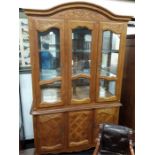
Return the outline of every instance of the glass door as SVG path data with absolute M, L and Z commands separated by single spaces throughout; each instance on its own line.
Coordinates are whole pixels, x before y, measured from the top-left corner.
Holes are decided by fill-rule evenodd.
M 61 76 L 60 57 L 60 32 L 58 28 L 50 28 L 52 29 L 43 32 L 39 32 L 39 53 L 40 77 L 41 83 L 40 81 L 41 95 L 41 101 L 42 105 L 44 103 L 52 104 L 56 102 L 60 102 L 61 100 Z
M 91 58 L 93 58 L 94 46 L 94 38 L 93 40 L 95 34 L 94 29 L 94 23 L 90 22 L 70 22 L 69 25 L 70 25 L 69 29 L 70 37 L 71 44 L 69 45 L 70 47 L 70 73 L 70 77 L 71 81 L 70 86 L 71 90 L 70 94 L 70 98 L 71 104 L 89 103 L 92 99 L 91 95 L 93 88 L 92 80 L 93 78 L 93 66 L 94 60 Z
M 100 26 L 100 32 L 98 58 L 97 78 L 97 101 L 116 100 L 118 99 L 120 83 L 121 79 L 121 70 L 123 69 L 122 66 L 121 60 L 123 57 L 121 49 L 122 49 L 121 46 L 123 46 L 121 41 L 121 37 L 123 37 L 122 31 L 123 27 L 123 25 L 119 24 L 121 25 L 114 24 L 102 23 Z
M 38 54 L 37 52 L 38 68 L 38 73 L 36 70 L 36 74 L 38 81 L 39 79 L 39 86 L 37 82 L 38 90 L 38 94 L 39 106 L 42 107 L 50 106 L 61 105 L 64 103 L 64 93 L 62 93 L 64 89 L 64 74 L 65 68 L 61 66 L 64 62 L 63 57 L 64 39 L 63 41 L 64 31 L 64 22 L 60 21 L 44 20 L 37 20 L 36 25 L 35 25 L 37 30 L 36 33 L 38 46 L 37 47 Z

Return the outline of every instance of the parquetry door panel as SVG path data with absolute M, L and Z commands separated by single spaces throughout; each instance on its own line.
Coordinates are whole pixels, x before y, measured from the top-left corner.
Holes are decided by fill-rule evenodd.
M 64 145 L 64 115 L 62 114 L 52 114 L 50 115 L 44 115 L 38 116 L 38 135 L 40 144 L 40 148 L 42 151 L 46 151 L 58 149 L 62 149 Z
M 95 140 L 98 136 L 99 130 L 99 124 L 106 123 L 116 123 L 117 125 L 118 119 L 118 108 L 108 108 L 104 109 L 100 109 L 95 111 L 95 127 L 94 138 Z
M 92 111 L 79 111 L 77 112 L 70 112 L 69 115 L 69 147 L 89 145 L 90 143 L 91 128 L 92 116 Z

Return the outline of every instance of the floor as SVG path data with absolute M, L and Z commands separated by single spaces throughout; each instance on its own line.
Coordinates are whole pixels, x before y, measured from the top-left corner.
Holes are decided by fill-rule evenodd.
M 75 153 L 67 153 L 53 154 L 47 154 L 50 155 L 92 155 L 94 150 L 95 149 L 89 149 L 89 150 L 81 152 Z M 21 150 L 19 154 L 20 155 L 35 155 L 34 152 L 34 148 L 29 148 L 31 149 Z

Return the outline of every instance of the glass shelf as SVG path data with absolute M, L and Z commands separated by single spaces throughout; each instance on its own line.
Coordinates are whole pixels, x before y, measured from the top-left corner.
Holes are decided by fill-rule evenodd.
M 56 69 L 42 69 L 40 73 L 40 76 L 41 80 L 45 80 L 54 78 L 59 76 L 60 74 L 60 69 L 54 70 Z
M 106 49 L 102 49 L 102 53 L 106 54 L 115 53 L 119 53 L 119 50 L 112 50 Z
M 117 77 L 115 76 L 117 75 L 112 72 L 111 72 L 107 70 L 111 70 L 107 68 L 108 69 L 101 69 L 100 72 L 100 76 L 104 76 L 113 77 Z

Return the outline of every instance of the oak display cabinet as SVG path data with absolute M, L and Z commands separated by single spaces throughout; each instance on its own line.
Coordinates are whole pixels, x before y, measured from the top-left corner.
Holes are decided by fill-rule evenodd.
M 25 9 L 25 12 L 28 16 L 31 58 L 33 91 L 33 98 L 32 111 L 34 127 L 34 136 L 35 140 L 36 154 L 50 153 L 69 152 L 85 150 L 95 146 L 95 142 L 98 134 L 99 124 L 105 122 L 118 123 L 119 109 L 121 105 L 120 100 L 125 50 L 126 33 L 128 20 L 132 20 L 130 16 L 124 16 L 116 15 L 102 7 L 93 4 L 80 2 L 74 2 L 60 5 L 56 7 L 46 10 L 35 10 Z

